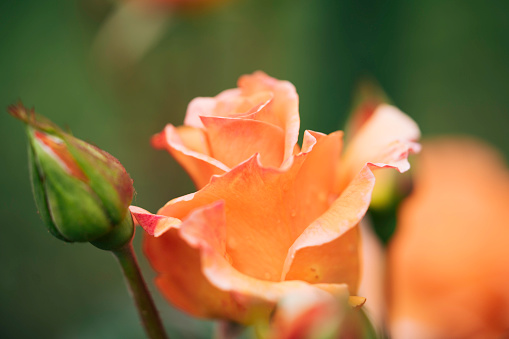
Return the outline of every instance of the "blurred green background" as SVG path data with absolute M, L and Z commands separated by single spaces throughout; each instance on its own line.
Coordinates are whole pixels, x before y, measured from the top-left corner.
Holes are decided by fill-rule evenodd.
M 509 19 L 509 2 L 498 1 L 436 0 L 421 1 L 329 0 L 232 0 L 214 8 L 197 12 L 173 13 L 159 40 L 135 66 L 114 72 L 91 59 L 91 47 L 98 32 L 115 10 L 115 3 L 107 0 L 0 1 L 0 108 L 20 100 L 63 126 L 68 126 L 75 135 L 108 151 L 121 161 L 134 180 L 137 194 L 133 203 L 154 212 L 169 199 L 194 191 L 192 183 L 167 153 L 151 149 L 148 138 L 169 123 L 181 124 L 188 101 L 197 96 L 213 96 L 225 89 L 235 87 L 237 76 L 260 69 L 275 77 L 291 81 L 300 93 L 301 130 L 310 129 L 328 133 L 342 128 L 348 113 L 355 84 L 364 75 L 377 79 L 394 103 L 418 122 L 425 136 L 440 134 L 470 134 L 487 140 L 509 157 Z M 48 235 L 37 214 L 28 179 L 26 142 L 21 124 L 3 112 L 0 116 L 1 147 L 0 208 L 3 222 L 0 239 L 0 338 L 141 338 L 143 333 L 117 265 L 110 254 L 82 244 L 65 244 Z M 153 272 L 139 250 L 142 233 L 139 229 L 134 242 L 142 265 L 169 333 L 178 338 L 210 337 L 212 323 L 192 319 L 171 308 L 152 287 Z

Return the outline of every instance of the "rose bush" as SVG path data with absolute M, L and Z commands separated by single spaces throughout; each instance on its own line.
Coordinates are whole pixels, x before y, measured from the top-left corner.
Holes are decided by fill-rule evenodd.
M 359 281 L 359 232 L 357 226 L 367 210 L 374 184 L 373 168 L 392 167 L 404 172 L 408 167 L 407 154 L 420 148 L 414 141 L 420 136 L 416 123 L 394 107 L 382 104 L 364 123 L 341 157 L 342 131 L 327 135 L 310 131 L 305 132 L 301 149 L 296 145 L 299 127 L 298 97 L 291 83 L 276 80 L 260 72 L 239 78 L 239 89 L 228 90 L 213 98 L 197 98 L 189 106 L 184 127 L 176 128 L 170 125 L 153 139 L 154 146 L 167 148 L 192 176 L 200 191 L 169 201 L 156 215 L 136 207 L 131 210 L 137 221 L 150 234 L 145 238 L 144 251 L 158 274 L 156 282 L 160 290 L 174 305 L 195 316 L 227 319 L 245 324 L 267 319 L 274 306 L 283 296 L 306 287 L 318 288 L 339 296 L 355 295 Z
M 507 242 L 509 235 L 509 171 L 498 153 L 482 143 L 469 139 L 449 139 L 436 140 L 425 143 L 423 153 L 419 156 L 415 172 L 415 188 L 410 197 L 404 202 L 398 217 L 398 227 L 388 252 L 390 298 L 389 303 L 391 338 L 505 338 L 509 332 L 509 249 Z

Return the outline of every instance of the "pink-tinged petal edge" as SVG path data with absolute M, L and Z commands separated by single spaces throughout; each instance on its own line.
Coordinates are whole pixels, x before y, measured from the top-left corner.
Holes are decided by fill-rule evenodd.
M 135 224 L 139 225 L 150 235 L 157 237 L 159 236 L 171 228 L 177 228 L 181 225 L 181 220 L 175 218 L 164 216 L 151 214 L 151 213 L 141 208 L 134 206 L 130 206 L 129 208 L 134 220 Z
M 366 163 L 372 163 L 379 167 L 384 167 L 388 166 L 396 168 L 400 172 L 406 172 L 410 167 L 407 158 L 410 153 L 418 153 L 420 150 L 420 146 L 417 142 L 420 136 L 420 131 L 417 125 L 412 119 L 395 107 L 385 104 L 381 104 L 371 116 L 361 127 L 358 132 L 347 146 L 340 162 L 336 191 L 341 192 L 358 172 L 364 167 Z

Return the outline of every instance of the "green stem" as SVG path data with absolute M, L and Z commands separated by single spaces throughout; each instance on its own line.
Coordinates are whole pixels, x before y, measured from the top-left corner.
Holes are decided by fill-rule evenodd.
M 119 249 L 112 252 L 118 260 L 122 268 L 126 280 L 128 284 L 130 293 L 134 300 L 147 335 L 151 339 L 166 339 L 168 338 L 165 332 L 153 301 L 142 276 L 133 250 L 131 242 L 128 243 L 128 244 Z

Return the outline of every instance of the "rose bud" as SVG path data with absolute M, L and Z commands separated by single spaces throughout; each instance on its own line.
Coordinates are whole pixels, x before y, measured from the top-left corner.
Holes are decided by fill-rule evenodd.
M 9 113 L 26 124 L 29 143 L 29 160 L 30 174 L 35 201 L 41 217 L 52 235 L 67 242 L 90 242 L 96 247 L 107 250 L 120 248 L 131 240 L 134 232 L 133 222 L 128 208 L 132 200 L 134 190 L 131 178 L 118 160 L 106 152 L 66 133 L 46 118 L 36 114 L 33 110 L 27 111 L 22 104 L 8 107 Z

